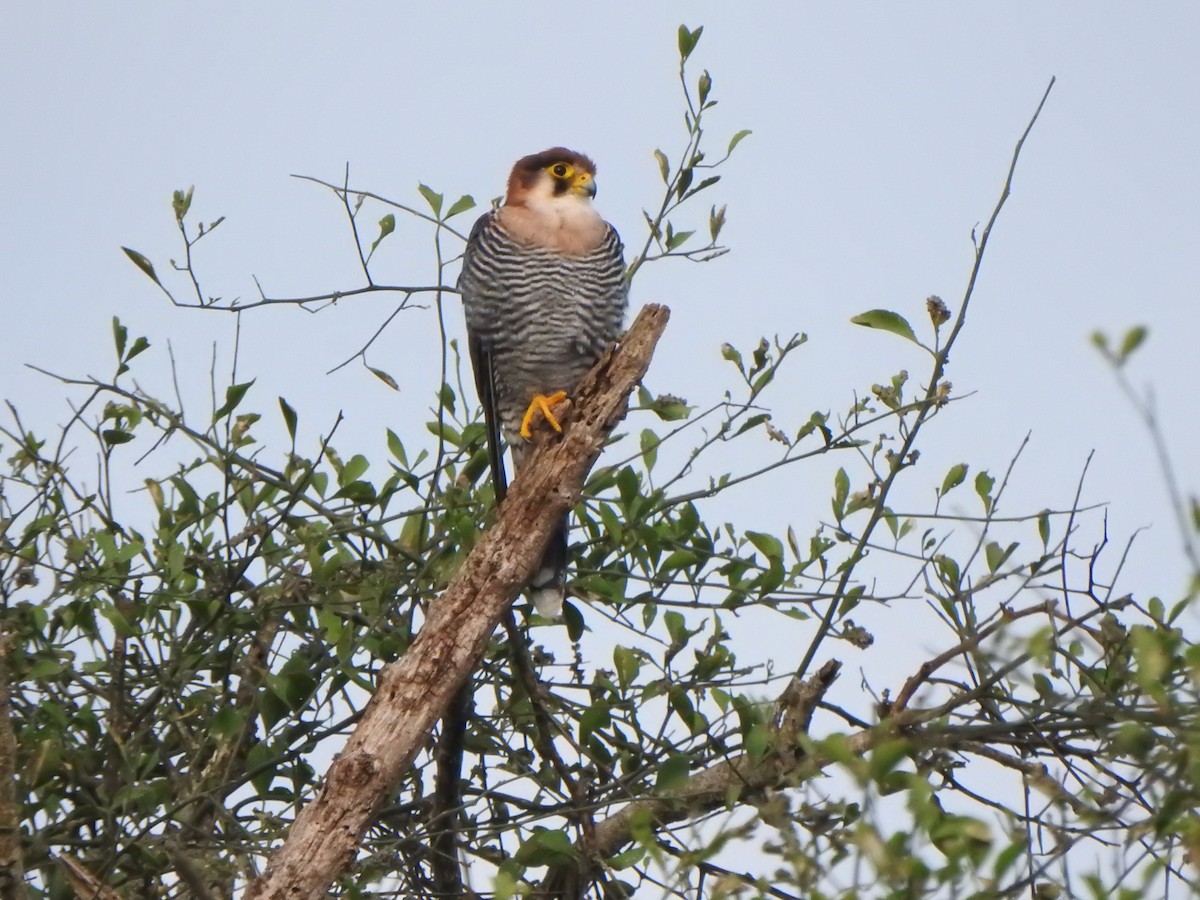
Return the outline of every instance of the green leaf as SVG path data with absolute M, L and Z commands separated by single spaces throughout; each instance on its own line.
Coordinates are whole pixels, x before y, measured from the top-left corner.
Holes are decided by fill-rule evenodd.
M 1037 516 L 1039 536 L 1043 545 L 1043 549 L 1047 549 L 1050 533 L 1050 510 L 1043 510 Z
M 669 181 L 669 176 L 670 168 L 668 158 L 664 152 L 656 148 L 654 155 L 657 162 L 662 180 L 666 185 Z
M 642 661 L 642 651 L 621 646 L 616 646 L 613 651 L 613 660 L 619 684 L 622 689 L 628 689 L 636 680 L 640 672 Z
M 728 145 L 727 154 L 731 154 L 738 144 L 748 136 L 752 134 L 752 131 L 748 129 L 743 129 L 734 134 Z
M 692 183 L 694 176 L 694 169 L 690 168 L 685 168 L 680 173 L 675 189 L 676 195 L 681 201 Z M 670 225 L 668 223 L 668 241 L 669 239 Z
M 447 212 L 445 218 L 449 219 L 459 214 L 475 207 L 476 203 L 471 195 L 463 195 L 453 203 Z
M 371 245 L 369 255 L 374 253 L 379 244 L 389 235 L 394 231 L 396 222 L 394 214 L 389 213 L 385 215 L 379 220 L 380 234 Z
M 799 429 L 796 440 L 798 441 L 802 440 L 809 435 L 819 430 L 827 446 L 832 440 L 832 433 L 825 423 L 828 421 L 828 414 L 819 412 L 813 412 L 807 422 Z
M 653 395 L 642 385 L 637 386 L 637 407 L 649 407 L 653 401 Z
M 719 182 L 721 178 L 718 174 L 704 179 L 694 187 L 687 191 L 685 199 L 694 195 Z
M 605 860 L 607 867 L 618 871 L 641 863 L 647 857 L 647 851 L 645 847 L 635 844 L 622 852 Z M 625 896 L 632 896 L 632 894 L 625 894 Z
M 655 786 L 656 792 L 667 792 L 679 787 L 686 782 L 690 768 L 690 758 L 684 754 L 671 754 L 661 765 L 658 770 Z
M 648 471 L 653 469 L 657 458 L 657 449 L 661 441 L 658 435 L 653 431 L 649 429 L 643 429 L 640 436 L 640 444 L 643 461 Z
M 912 748 L 907 740 L 901 739 L 882 741 L 871 752 L 868 762 L 868 768 L 871 778 L 877 780 L 894 771 L 897 766 L 912 753 Z
M 117 563 L 122 563 L 127 562 L 144 552 L 144 544 L 140 541 L 132 541 L 119 546 L 113 556 L 113 561 Z
M 101 432 L 101 435 L 105 443 L 109 446 L 113 446 L 130 442 L 134 439 L 133 435 L 126 431 L 119 429 L 108 429 Z
M 277 773 L 278 763 L 278 752 L 270 741 L 260 741 L 252 744 L 246 755 L 246 766 L 248 771 L 258 773 L 250 778 L 251 783 L 261 796 L 267 794 Z M 263 692 L 262 700 L 274 699 L 274 695 Z M 274 702 L 273 706 L 278 707 L 278 701 Z M 277 714 L 270 718 L 277 719 Z
M 681 549 L 672 552 L 658 565 L 658 575 L 664 575 L 673 572 L 694 567 L 706 558 L 696 551 Z
M 852 323 L 893 333 L 916 343 L 917 339 L 913 330 L 905 318 L 890 310 L 874 309 L 850 318 Z
M 118 317 L 114 316 L 112 320 L 112 327 L 118 360 L 123 358 L 126 345 L 128 332 L 126 327 L 121 324 Z
M 949 556 L 939 555 L 935 560 L 940 575 L 944 584 L 955 590 L 959 589 L 961 582 L 961 576 L 959 567 L 956 561 Z
M 993 878 L 998 881 L 1005 872 L 1024 856 L 1028 846 L 1024 840 L 1020 839 L 1011 844 L 998 854 L 993 864 Z
M 442 195 L 436 192 L 431 188 L 422 183 L 418 185 L 418 191 L 425 199 L 431 208 L 435 216 L 440 216 L 441 211 L 444 199 Z
M 123 251 L 132 262 L 157 284 L 161 287 L 161 282 L 156 274 L 153 266 L 148 258 L 139 252 L 127 247 L 120 247 Z
M 355 481 L 345 485 L 334 495 L 339 498 L 343 498 L 357 504 L 373 504 L 377 498 L 375 488 L 370 483 L 363 481 Z
M 577 855 L 568 835 L 564 831 L 548 829 L 538 825 L 517 850 L 514 856 L 516 862 L 529 867 L 562 865 L 575 859 Z
M 661 420 L 670 422 L 688 418 L 693 407 L 689 406 L 683 399 L 671 395 L 661 394 L 655 398 L 648 405 Z
M 1160 699 L 1163 695 L 1163 680 L 1170 666 L 1171 656 L 1167 636 L 1168 632 L 1143 626 L 1134 626 L 1129 633 L 1132 643 L 1135 663 L 1134 674 L 1143 690 Z
M 32 665 L 25 675 L 27 679 L 35 681 L 57 675 L 65 669 L 66 665 L 65 661 L 60 658 L 43 658 Z
M 968 464 L 964 463 L 960 463 L 952 467 L 947 473 L 939 492 L 939 496 L 944 496 L 951 490 L 963 483 L 969 468 Z
M 296 412 L 281 395 L 278 400 L 282 416 L 283 416 L 287 430 L 292 441 L 295 441 L 297 427 L 298 417 Z
M 812 749 L 818 757 L 826 757 L 831 762 L 839 763 L 848 768 L 859 761 L 857 752 L 851 749 L 850 742 L 846 735 L 835 732 L 812 743 Z
M 689 638 L 684 618 L 681 614 L 675 611 L 667 611 L 664 616 L 664 622 L 673 643 L 685 644 Z
M 391 429 L 387 429 L 387 443 L 389 450 L 394 457 L 406 468 L 408 467 L 407 455 L 402 442 L 398 435 Z
M 577 643 L 582 637 L 586 628 L 583 616 L 578 607 L 568 601 L 564 601 L 562 614 L 569 640 Z
M 1148 335 L 1148 329 L 1144 326 L 1137 326 L 1128 330 L 1123 338 L 1119 353 L 1119 362 L 1124 363 L 1128 358 L 1145 340 Z
M 194 189 L 192 185 L 186 192 L 179 190 L 174 191 L 173 196 L 172 205 L 177 221 L 181 223 L 189 210 L 192 200 Z
M 784 551 L 782 541 L 770 534 L 753 531 L 745 531 L 745 537 L 773 564 L 782 565 Z
M 698 81 L 698 96 L 701 105 L 705 104 L 712 88 L 712 79 L 710 73 L 705 69 Z
M 995 479 L 985 470 L 977 475 L 975 481 L 975 489 L 977 494 L 983 502 L 985 510 L 990 513 L 992 509 L 993 501 L 991 494 L 992 489 L 995 483 Z
M 1157 622 L 1163 622 L 1165 615 L 1165 607 L 1163 601 L 1158 597 L 1151 597 L 1147 605 L 1148 612 L 1151 618 Z
M 836 519 L 841 520 L 844 516 L 846 503 L 849 493 L 849 478 L 844 468 L 840 468 L 835 476 L 835 494 L 832 500 L 833 511 Z
M 728 343 L 723 343 L 721 349 L 723 358 L 732 362 L 737 366 L 740 372 L 744 373 L 744 367 L 742 355 L 734 346 Z
M 715 242 L 726 221 L 726 205 L 724 205 L 718 210 L 714 204 L 710 210 L 709 224 L 710 238 Z
M 899 534 L 900 522 L 893 510 L 885 506 L 882 512 L 885 522 L 894 539 L 898 538 Z
M 231 706 L 219 707 L 212 718 L 210 728 L 213 734 L 219 737 L 230 737 L 238 733 L 244 723 L 245 715 L 238 708 Z
M 398 391 L 400 390 L 397 383 L 393 377 L 385 371 L 372 367 L 368 366 L 368 370 L 393 390 Z
M 949 859 L 954 860 L 965 858 L 970 860 L 973 865 L 981 863 L 989 851 L 992 841 L 990 830 L 984 821 L 960 815 L 945 815 L 929 829 L 930 842 Z
M 249 389 L 255 382 L 255 379 L 251 381 L 244 383 L 232 385 L 226 389 L 225 398 L 225 403 L 214 413 L 213 422 L 214 424 L 234 410 L 241 401 Z
M 579 738 L 581 743 L 586 741 L 594 732 L 611 724 L 612 720 L 611 706 L 606 701 L 598 701 L 586 708 L 580 718 L 579 725 Z
M 680 24 L 678 31 L 678 46 L 681 62 L 685 62 L 690 56 L 694 50 L 703 31 L 703 26 L 698 27 L 695 31 L 690 31 L 686 25 Z
M 694 231 L 684 231 L 675 233 L 668 237 L 666 241 L 666 247 L 668 251 L 672 251 L 686 242 L 695 232 Z
M 139 355 L 151 346 L 147 338 L 139 336 L 133 343 L 125 357 L 126 363 Z
M 339 486 L 344 487 L 349 484 L 359 480 L 367 471 L 369 467 L 369 463 L 365 456 L 361 454 L 356 454 L 347 462 L 338 474 L 338 480 Z
M 426 428 L 430 433 L 439 438 L 456 447 L 462 446 L 462 436 L 460 432 L 451 426 L 445 421 L 432 420 L 426 423 Z
M 156 509 L 161 512 L 164 506 L 165 500 L 161 485 L 153 479 L 145 478 L 143 482 L 152 500 Z
M 801 552 L 797 536 L 792 526 L 789 524 L 786 534 L 788 546 L 792 553 L 795 560 L 799 563 L 802 559 Z
M 988 543 L 985 547 L 985 556 L 989 571 L 994 573 L 1012 555 L 1019 545 L 1015 542 L 1011 544 L 1006 548 L 1001 548 L 997 541 Z

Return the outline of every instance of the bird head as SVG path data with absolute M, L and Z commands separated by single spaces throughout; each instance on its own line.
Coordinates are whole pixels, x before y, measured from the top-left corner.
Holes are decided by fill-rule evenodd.
M 509 177 L 506 201 L 508 205 L 540 206 L 578 203 L 588 205 L 596 193 L 595 166 L 591 159 L 584 155 L 562 147 L 558 147 L 518 159 Z

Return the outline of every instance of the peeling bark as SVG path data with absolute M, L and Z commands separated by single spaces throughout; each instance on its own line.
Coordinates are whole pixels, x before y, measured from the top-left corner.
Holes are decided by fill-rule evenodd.
M 536 447 L 512 486 L 494 524 L 475 547 L 443 595 L 432 604 L 427 621 L 403 657 L 383 669 L 377 688 L 352 736 L 328 770 L 322 790 L 298 815 L 286 840 L 247 892 L 247 900 L 297 900 L 324 897 L 328 887 L 349 865 L 378 808 L 413 761 L 455 693 L 478 662 L 497 623 L 538 566 L 544 547 L 563 516 L 578 500 L 586 474 L 599 456 L 608 433 L 627 413 L 628 396 L 644 374 L 670 313 L 664 306 L 644 307 L 620 344 L 601 359 L 576 391 L 561 440 Z

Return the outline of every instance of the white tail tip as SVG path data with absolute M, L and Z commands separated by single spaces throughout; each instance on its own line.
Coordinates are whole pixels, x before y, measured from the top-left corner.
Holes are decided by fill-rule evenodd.
M 555 619 L 561 617 L 565 597 L 565 593 L 562 585 L 552 585 L 545 587 L 531 589 L 530 595 L 537 613 L 547 618 Z

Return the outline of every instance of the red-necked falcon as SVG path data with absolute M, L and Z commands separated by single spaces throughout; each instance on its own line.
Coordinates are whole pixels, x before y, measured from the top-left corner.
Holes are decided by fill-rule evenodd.
M 512 449 L 514 471 L 521 467 L 532 429 L 541 418 L 554 430 L 561 430 L 553 408 L 574 391 L 583 376 L 621 332 L 627 301 L 623 248 L 617 232 L 594 210 L 595 166 L 587 156 L 559 147 L 518 159 L 510 174 L 504 204 L 480 217 L 468 239 L 458 286 L 462 294 L 475 381 L 487 423 L 489 451 L 498 502 L 506 490 L 501 439 Z M 529 590 L 538 613 L 552 617 L 560 615 L 564 598 L 568 524 L 566 517 L 553 536 Z

